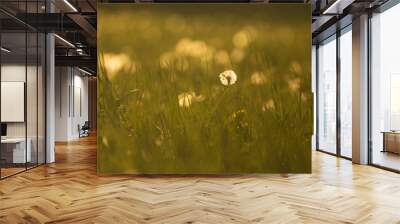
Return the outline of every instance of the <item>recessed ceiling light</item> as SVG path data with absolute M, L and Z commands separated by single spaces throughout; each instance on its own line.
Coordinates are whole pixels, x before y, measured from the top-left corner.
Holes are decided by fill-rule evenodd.
M 64 3 L 70 7 L 74 12 L 78 12 L 78 11 L 68 0 L 64 0 Z
M 4 47 L 1 47 L 1 49 L 0 47 L 1 51 L 8 53 L 9 53 L 12 51 Z
M 75 44 L 74 46 L 73 44 L 62 37 L 56 34 L 53 35 L 63 42 L 73 48 L 75 48 Z
M 89 75 L 90 76 L 94 75 L 93 74 L 85 70 L 78 67 L 78 70 L 84 73 L 85 74 Z
M 336 0 L 324 10 L 322 14 L 326 15 L 329 14 L 342 14 L 344 9 L 346 8 L 354 2 L 354 0 Z

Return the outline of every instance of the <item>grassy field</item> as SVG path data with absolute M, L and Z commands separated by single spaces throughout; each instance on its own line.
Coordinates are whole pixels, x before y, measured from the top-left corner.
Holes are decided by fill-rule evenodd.
M 100 173 L 157 174 L 219 174 L 242 173 L 304 173 L 311 172 L 312 99 L 311 86 L 311 33 L 310 29 L 311 11 L 308 5 L 213 4 L 99 4 L 98 43 L 99 72 L 98 77 L 98 169 Z

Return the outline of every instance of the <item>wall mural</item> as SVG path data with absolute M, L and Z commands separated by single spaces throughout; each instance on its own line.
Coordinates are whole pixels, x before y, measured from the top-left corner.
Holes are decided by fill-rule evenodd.
M 276 5 L 248 4 L 99 4 L 98 45 L 99 70 L 98 79 L 98 173 L 153 174 L 225 174 L 248 173 L 311 173 L 312 102 L 311 81 L 311 10 L 309 5 L 295 4 Z

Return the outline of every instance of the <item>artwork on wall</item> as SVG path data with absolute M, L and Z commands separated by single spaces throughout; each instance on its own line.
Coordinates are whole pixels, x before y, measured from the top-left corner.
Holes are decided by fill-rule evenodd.
M 25 82 L 12 82 L 2 81 L 0 89 L 1 89 L 1 108 L 5 108 L 1 110 L 1 122 L 24 122 L 25 120 L 24 114 L 25 110 L 24 111 L 25 93 Z
M 301 4 L 99 4 L 98 21 L 98 57 L 99 61 L 98 92 L 98 172 L 112 174 L 215 174 L 263 173 L 311 173 L 311 141 L 313 116 L 311 84 L 311 10 L 309 5 Z

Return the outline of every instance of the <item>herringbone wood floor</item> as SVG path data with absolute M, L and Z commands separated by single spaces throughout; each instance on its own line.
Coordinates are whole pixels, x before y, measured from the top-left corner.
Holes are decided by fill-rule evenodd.
M 96 146 L 94 138 L 87 138 L 81 141 L 57 145 L 57 163 L 43 166 L 19 175 L 0 181 L 0 223 L 153 223 L 375 223 L 400 223 L 400 175 L 366 166 L 353 165 L 348 161 L 317 152 L 313 153 L 313 175 L 255 175 L 233 176 L 188 176 L 184 177 L 150 176 L 97 176 L 96 171 Z

